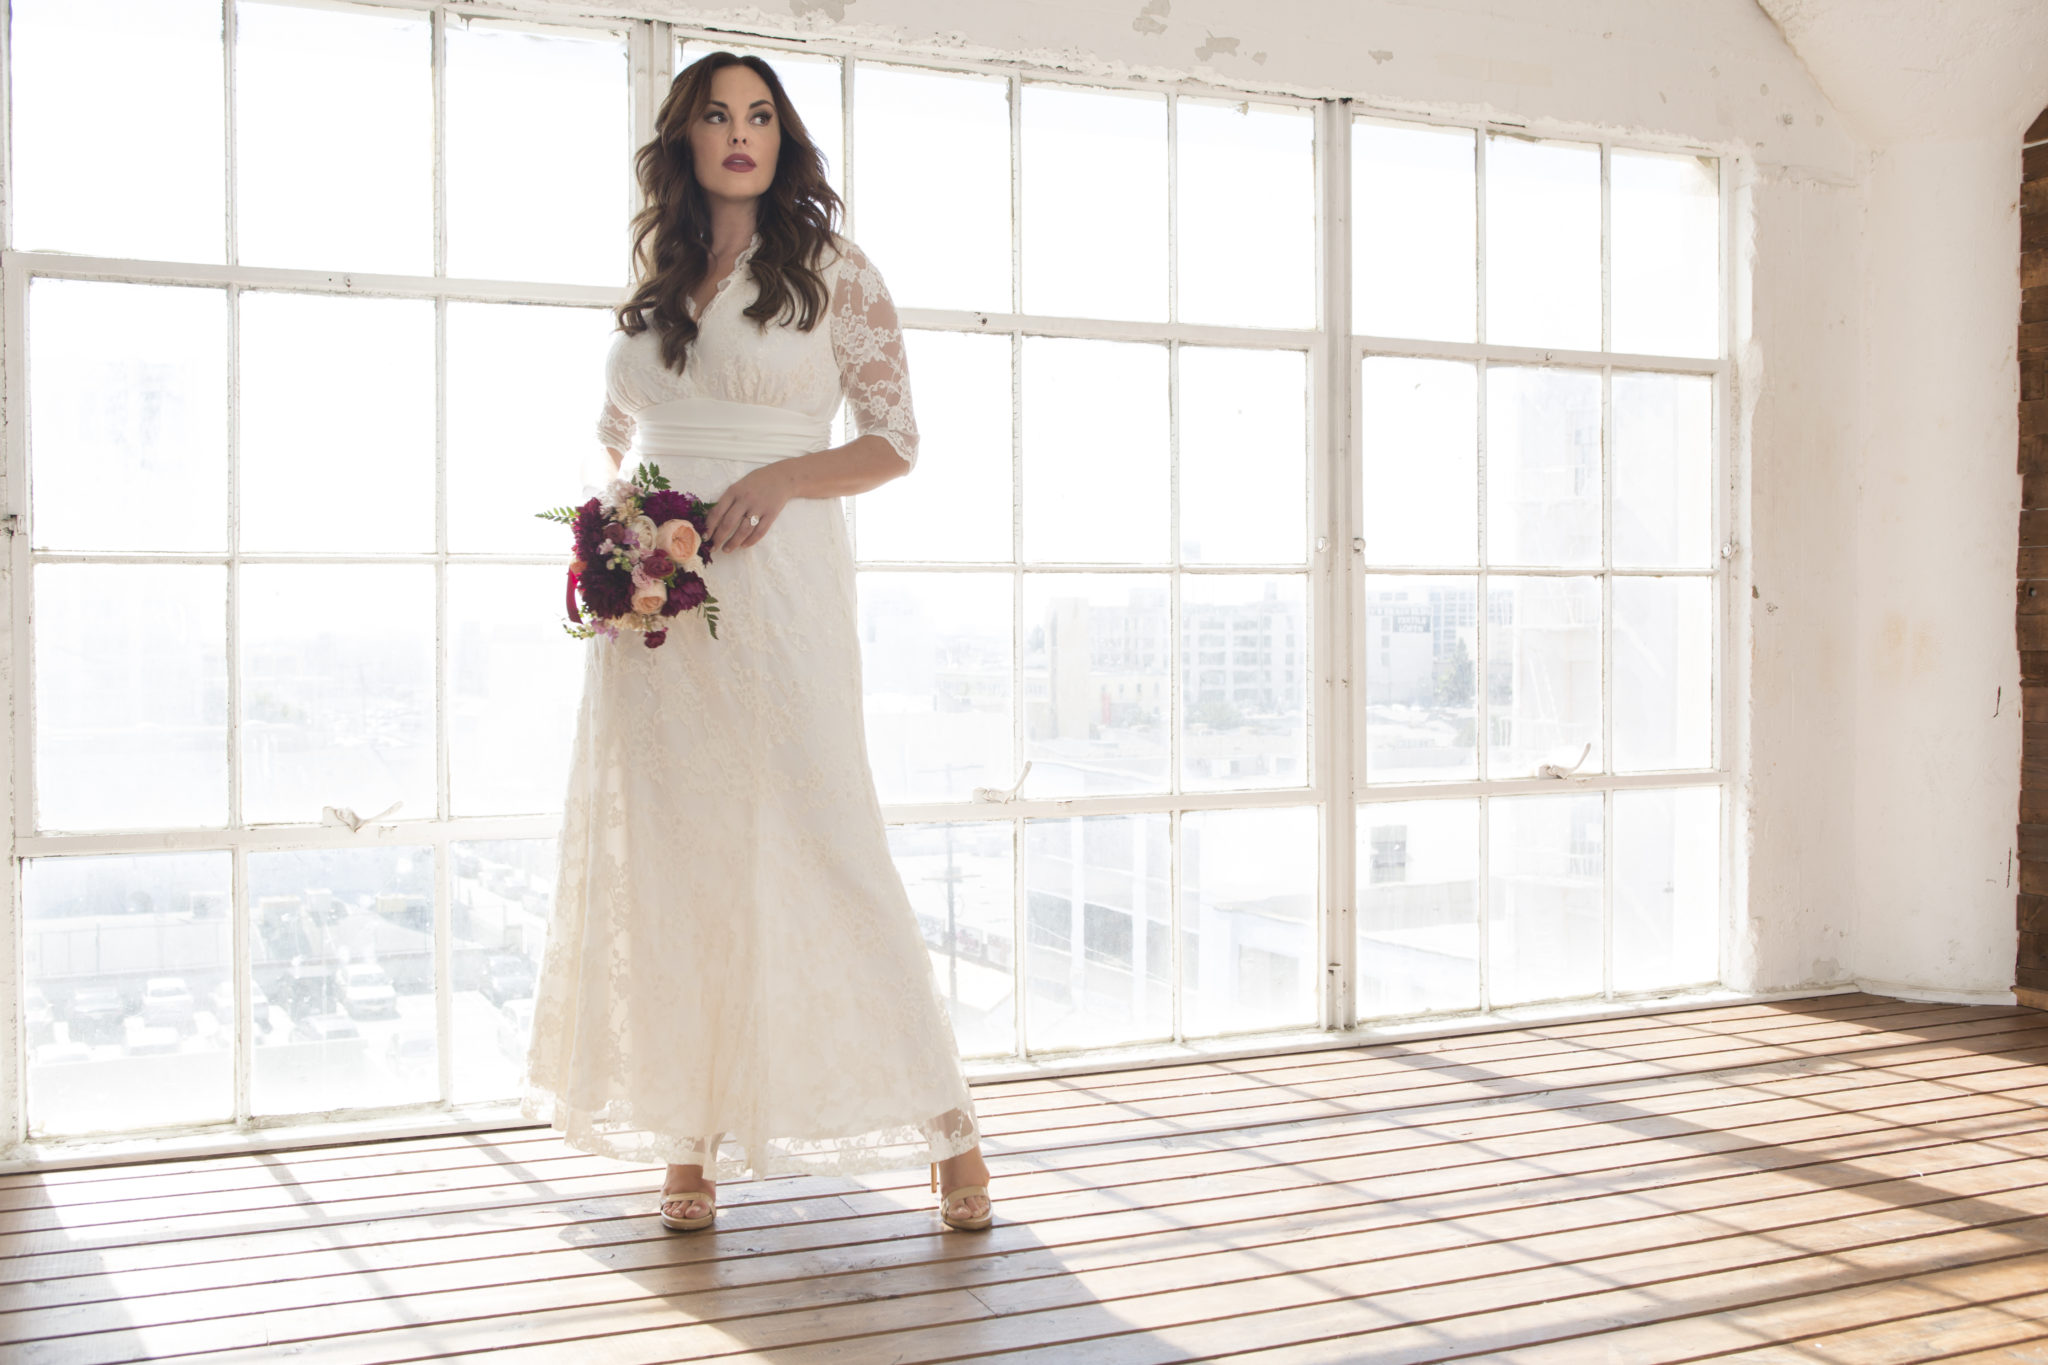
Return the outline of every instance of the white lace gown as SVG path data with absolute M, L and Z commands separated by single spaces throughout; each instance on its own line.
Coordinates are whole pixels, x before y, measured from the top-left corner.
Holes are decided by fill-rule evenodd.
M 981 1140 L 936 976 L 890 851 L 865 747 L 853 561 L 840 498 L 793 499 L 755 546 L 714 555 L 705 580 L 722 607 L 716 640 L 694 610 L 673 618 L 665 645 L 649 650 L 634 633 L 590 642 L 561 835 L 557 895 L 536 989 L 523 1112 L 560 1130 L 571 1147 L 635 1162 L 703 1165 L 713 1179 L 796 1171 L 849 1174 L 942 1160 Z M 918 442 L 897 318 L 879 273 L 843 238 L 825 273 L 830 315 L 809 332 L 741 316 L 756 294 L 748 267 L 758 236 L 702 312 L 684 375 L 663 367 L 654 330 L 612 339 L 598 436 L 634 463 L 653 459 L 677 490 L 713 499 L 758 463 L 829 444 L 829 420 L 845 395 L 861 433 L 881 434 L 914 467 Z

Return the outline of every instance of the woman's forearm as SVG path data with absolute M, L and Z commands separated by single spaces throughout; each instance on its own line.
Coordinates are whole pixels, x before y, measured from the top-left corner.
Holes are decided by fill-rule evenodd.
M 826 498 L 864 493 L 908 472 L 909 467 L 891 444 L 880 435 L 868 434 L 840 446 L 782 460 L 773 467 L 789 480 L 792 497 Z

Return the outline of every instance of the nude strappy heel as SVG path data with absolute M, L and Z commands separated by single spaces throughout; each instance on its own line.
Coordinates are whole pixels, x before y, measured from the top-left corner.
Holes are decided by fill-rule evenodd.
M 714 1223 L 717 1211 L 715 1190 L 700 1190 L 662 1194 L 659 1215 L 662 1225 L 670 1230 L 687 1231 L 699 1230 Z M 695 1218 L 672 1217 L 668 1211 L 671 1204 L 686 1205 L 693 1200 L 709 1205 L 708 1211 Z
M 942 1195 L 939 1202 L 939 1216 L 946 1225 L 957 1230 L 984 1230 L 992 1224 L 993 1202 L 985 1186 L 976 1185 L 957 1188 Z M 976 1219 L 953 1216 L 952 1210 L 956 1202 L 977 1195 L 989 1200 L 989 1208 Z M 939 1192 L 938 1170 L 936 1162 L 930 1165 L 930 1187 L 933 1192 Z

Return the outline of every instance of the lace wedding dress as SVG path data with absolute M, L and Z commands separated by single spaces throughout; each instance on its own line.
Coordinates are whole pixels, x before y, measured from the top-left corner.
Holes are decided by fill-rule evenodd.
M 714 1180 L 791 1171 L 850 1173 L 941 1161 L 981 1140 L 933 967 L 890 852 L 865 747 L 853 561 L 840 498 L 793 498 L 756 545 L 715 555 L 705 577 L 722 610 L 716 640 L 695 611 L 675 617 L 664 646 L 648 650 L 634 633 L 590 642 L 562 828 L 557 895 L 536 989 L 523 1112 L 560 1130 L 571 1147 L 640 1163 L 700 1164 Z M 605 444 L 657 465 L 677 490 L 713 499 L 754 466 L 828 446 L 830 420 L 844 394 L 862 434 L 880 434 L 914 466 L 917 439 L 897 318 L 879 273 L 843 238 L 825 271 L 830 315 L 809 332 L 741 316 L 756 295 L 748 269 L 758 235 L 704 309 L 683 375 L 663 366 L 654 329 L 612 339 L 599 435 Z

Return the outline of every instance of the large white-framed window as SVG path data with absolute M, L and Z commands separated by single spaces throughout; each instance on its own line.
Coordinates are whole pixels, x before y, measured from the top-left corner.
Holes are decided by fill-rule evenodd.
M 587 476 L 609 306 L 622 283 L 631 158 L 678 63 L 721 45 L 774 61 L 903 312 L 925 452 L 912 476 L 847 502 L 857 550 L 869 749 L 895 852 L 966 1055 L 998 1063 L 1132 1045 L 1350 1026 L 1361 1019 L 1707 982 L 1724 899 L 1720 561 L 1657 556 L 1656 534 L 1723 536 L 1722 291 L 1714 258 L 1709 342 L 1630 333 L 1630 270 L 1699 291 L 1697 262 L 1632 259 L 1626 171 L 1697 158 L 1591 142 L 1598 171 L 1592 338 L 1497 337 L 1500 320 L 1584 304 L 1494 296 L 1518 245 L 1483 235 L 1503 130 L 1469 128 L 1467 332 L 1430 321 L 1458 243 L 1372 218 L 1373 145 L 1348 102 L 1076 77 L 1019 64 L 938 61 L 846 42 L 755 42 L 633 19 L 517 22 L 427 2 L 14 0 L 9 11 L 4 329 L 12 617 L 14 903 L 1 943 L 23 989 L 4 1080 L 18 1139 L 440 1109 L 511 1095 L 553 882 L 552 840 L 582 648 L 558 635 L 559 530 L 529 517 Z M 1660 712 L 1615 649 L 1650 632 L 1668 660 L 1705 639 L 1705 757 L 1691 693 Z M 156 212 L 127 212 L 136 182 L 69 171 L 146 105 L 160 152 L 147 169 Z M 1506 411 L 1564 415 L 1571 460 L 1533 438 L 1510 487 L 1492 424 Z M 1597 706 L 1546 710 L 1561 638 L 1580 648 L 1593 621 Z M 1508 950 L 1520 925 L 1564 926 L 1577 976 Z M 1459 495 L 1470 503 L 1471 555 L 1381 553 L 1440 533 Z M 1706 486 L 1666 487 L 1701 447 L 1670 424 L 1704 406 Z M 1426 432 L 1427 471 L 1396 475 L 1400 404 Z M 1369 265 L 1407 250 L 1422 283 L 1380 297 Z M 1594 755 L 1568 780 L 1535 776 L 1584 732 Z M 1460 126 L 1370 115 L 1371 127 L 1454 138 Z M 1425 154 L 1395 196 L 1444 190 Z M 1444 760 L 1461 723 L 1473 728 L 1470 771 Z M 108 67 L 107 24 L 144 36 Z M 1511 660 L 1500 702 L 1477 683 Z M 1427 740 L 1390 745 L 1390 715 Z
M 1720 979 L 1728 845 L 1725 654 L 1728 512 L 1725 212 L 1720 160 L 1697 152 L 1533 135 L 1524 129 L 1359 115 L 1350 122 L 1352 457 L 1355 834 L 1353 864 L 1355 1017 L 1425 1014 L 1684 989 Z

